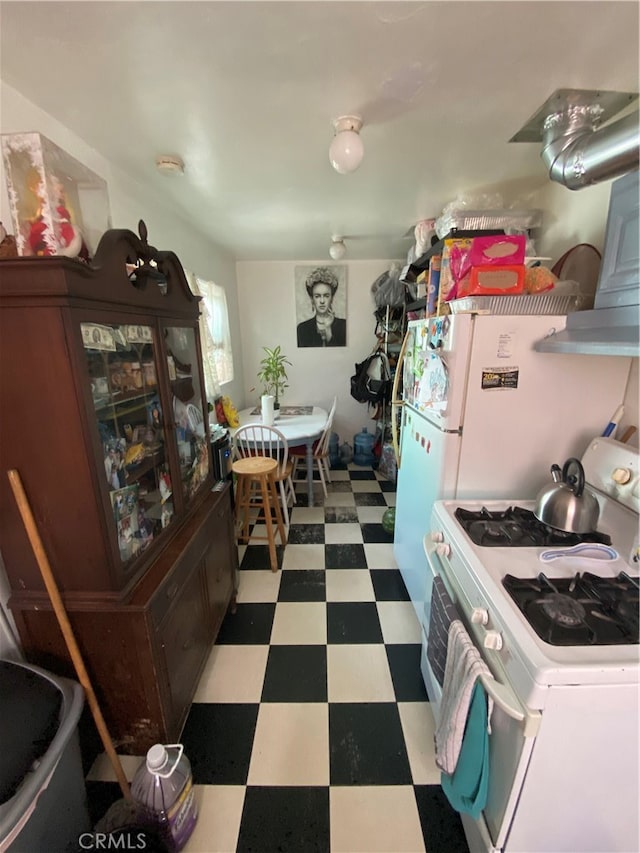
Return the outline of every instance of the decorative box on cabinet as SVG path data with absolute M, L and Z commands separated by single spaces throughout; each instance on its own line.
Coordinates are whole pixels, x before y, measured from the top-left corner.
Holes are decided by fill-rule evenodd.
M 198 298 L 191 293 L 176 255 L 149 247 L 142 223 L 140 239 L 130 231 L 109 231 L 103 236 L 92 267 L 64 258 L 23 258 L 0 261 L 0 546 L 12 592 L 9 602 L 28 659 L 62 675 L 73 672 L 5 473 L 14 467 L 20 473 L 43 543 L 112 735 L 122 751 L 141 752 L 156 741 L 177 741 L 206 658 L 236 588 L 237 557 L 234 542 L 229 485 L 214 493 L 198 330 Z

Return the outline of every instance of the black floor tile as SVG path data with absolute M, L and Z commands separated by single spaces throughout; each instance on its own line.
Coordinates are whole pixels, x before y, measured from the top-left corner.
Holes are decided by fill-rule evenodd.
M 453 810 L 446 797 L 439 785 L 415 785 L 414 789 L 426 850 L 430 853 L 468 853 L 468 848 L 461 820 L 459 814 Z
M 379 480 L 378 482 L 382 492 L 396 492 L 396 484 L 393 482 L 385 480 Z
M 379 491 L 377 492 L 354 492 L 354 497 L 356 506 L 387 506 L 383 493 Z
M 194 784 L 241 785 L 246 784 L 254 738 L 259 704 L 211 703 L 195 703 L 191 708 L 180 740 L 191 763 Z
M 329 708 L 330 775 L 330 785 L 405 785 L 413 783 L 398 711 L 397 703 L 330 703 Z
M 325 539 L 324 532 L 324 524 L 302 524 L 292 523 L 289 528 L 288 539 L 288 544 L 324 544 Z
M 261 701 L 266 702 L 327 702 L 327 656 L 326 645 L 292 646 L 270 646 Z
M 420 668 L 421 644 L 387 644 L 385 648 L 397 702 L 429 701 L 426 691 Z
M 278 601 L 299 602 L 326 601 L 326 582 L 324 570 L 290 570 L 292 571 L 282 571 L 278 597 Z
M 375 569 L 370 572 L 375 595 L 377 601 L 408 601 L 410 598 L 400 572 L 397 568 L 389 569 Z
M 374 471 L 370 469 L 356 470 L 351 469 L 349 473 L 351 480 L 376 480 L 376 476 Z
M 357 509 L 354 507 L 325 507 L 324 511 L 325 517 L 325 523 L 357 523 L 358 521 Z
M 275 610 L 275 603 L 254 603 L 238 604 L 235 613 L 227 612 L 221 626 L 216 642 L 220 644 L 269 644 Z
M 359 602 L 355 603 L 335 602 L 327 602 L 327 635 L 328 643 L 345 644 L 353 644 L 362 643 L 371 644 L 383 642 L 383 638 L 376 606 L 374 602 Z
M 249 544 L 246 548 L 245 553 L 240 564 L 241 570 L 258 570 L 271 569 L 270 559 L 268 545 L 259 544 L 253 545 Z M 279 569 L 282 566 L 284 547 L 276 544 L 276 554 Z
M 246 790 L 236 853 L 307 853 L 326 853 L 330 848 L 329 819 L 329 787 L 251 787 Z
M 363 544 L 325 544 L 325 569 L 340 569 L 367 568 L 367 563 Z
M 385 531 L 381 523 L 362 523 L 361 526 L 364 543 L 393 543 L 393 534 Z

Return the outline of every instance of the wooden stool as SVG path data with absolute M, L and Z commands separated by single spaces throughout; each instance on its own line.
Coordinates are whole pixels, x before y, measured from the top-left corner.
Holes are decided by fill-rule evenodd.
M 252 539 L 268 541 L 271 568 L 274 573 L 278 570 L 275 542 L 275 536 L 272 512 L 274 512 L 281 543 L 285 546 L 287 541 L 275 479 L 278 463 L 276 459 L 259 456 L 254 456 L 236 460 L 232 464 L 232 470 L 237 476 L 236 507 L 236 521 L 243 515 L 242 531 L 238 535 L 238 542 L 248 542 Z M 249 535 L 249 508 L 263 509 L 267 533 L 267 537 Z

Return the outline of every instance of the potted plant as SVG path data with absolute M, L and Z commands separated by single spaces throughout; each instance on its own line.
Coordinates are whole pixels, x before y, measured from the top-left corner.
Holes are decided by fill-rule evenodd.
M 274 348 L 262 347 L 266 354 L 260 362 L 260 369 L 258 373 L 258 378 L 263 384 L 265 394 L 273 394 L 275 398 L 274 403 L 274 408 L 279 409 L 279 396 L 288 386 L 287 381 L 286 365 L 291 366 L 291 362 L 282 353 L 279 345 Z

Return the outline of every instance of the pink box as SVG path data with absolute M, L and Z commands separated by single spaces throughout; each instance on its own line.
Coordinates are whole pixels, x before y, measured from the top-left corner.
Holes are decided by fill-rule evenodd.
M 470 267 L 495 266 L 510 266 L 523 264 L 525 256 L 525 237 L 521 235 L 510 236 L 506 235 L 479 237 L 473 238 L 470 250 L 468 263 Z

